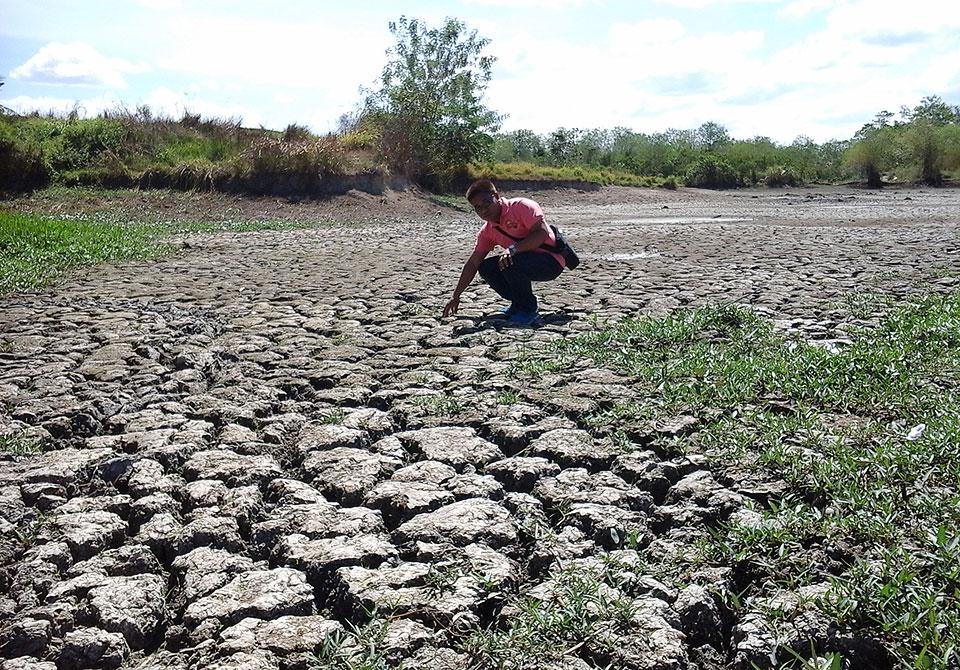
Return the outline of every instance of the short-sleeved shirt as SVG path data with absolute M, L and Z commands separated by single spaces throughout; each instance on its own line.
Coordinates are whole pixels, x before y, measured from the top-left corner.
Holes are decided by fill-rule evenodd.
M 544 217 L 542 209 L 535 201 L 525 198 L 518 198 L 508 199 L 500 198 L 501 214 L 499 222 L 487 221 L 478 232 L 474 251 L 486 254 L 498 246 L 505 248 L 519 240 L 526 238 Z M 547 253 L 554 257 L 561 266 L 565 268 L 565 261 L 562 255 L 539 248 L 533 251 L 541 253 Z M 556 243 L 554 232 L 548 227 L 548 238 L 545 243 L 552 245 Z M 501 233 L 497 227 L 503 230 L 516 240 Z

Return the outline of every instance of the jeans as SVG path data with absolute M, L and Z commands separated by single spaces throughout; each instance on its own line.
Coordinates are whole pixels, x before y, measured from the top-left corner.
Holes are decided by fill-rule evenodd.
M 501 296 L 510 302 L 515 312 L 537 312 L 537 300 L 532 291 L 532 281 L 546 281 L 556 279 L 561 273 L 563 268 L 550 254 L 536 252 L 522 252 L 515 255 L 511 266 L 501 270 L 498 265 L 499 256 L 493 256 L 484 260 L 479 267 L 479 273 L 486 283 Z

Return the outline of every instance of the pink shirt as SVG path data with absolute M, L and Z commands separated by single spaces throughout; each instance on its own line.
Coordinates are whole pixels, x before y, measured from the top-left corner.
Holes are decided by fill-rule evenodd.
M 500 198 L 501 214 L 499 222 L 487 221 L 478 232 L 474 251 L 486 254 L 499 245 L 504 249 L 517 241 L 497 230 L 497 226 L 507 233 L 515 238 L 523 239 L 528 236 L 544 217 L 542 209 L 535 201 L 525 198 L 518 198 L 508 199 Z M 540 253 L 548 253 L 555 258 L 561 267 L 565 267 L 565 260 L 561 254 L 552 253 L 540 248 L 533 250 Z M 553 245 L 556 241 L 552 229 L 548 227 L 548 238 L 545 243 Z

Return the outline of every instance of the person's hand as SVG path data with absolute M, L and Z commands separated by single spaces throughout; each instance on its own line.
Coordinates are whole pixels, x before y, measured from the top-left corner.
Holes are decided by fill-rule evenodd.
M 513 260 L 513 255 L 508 251 L 504 251 L 502 255 L 498 258 L 498 266 L 501 271 L 512 266 Z
M 455 296 L 448 302 L 444 308 L 442 316 L 444 317 L 450 316 L 454 314 L 458 311 L 459 305 L 459 296 Z

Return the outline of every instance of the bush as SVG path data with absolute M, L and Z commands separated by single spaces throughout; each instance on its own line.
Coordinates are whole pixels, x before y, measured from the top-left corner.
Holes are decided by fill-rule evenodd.
M 950 171 L 955 171 L 960 170 L 960 125 L 951 125 L 938 128 L 939 141 L 943 149 L 943 169 Z
M 50 169 L 43 156 L 42 149 L 38 144 L 17 138 L 5 125 L 0 125 L 0 191 L 18 192 L 29 191 L 45 187 L 49 183 L 51 176 Z
M 663 188 L 669 190 L 676 190 L 678 186 L 677 182 L 675 177 L 671 175 L 663 179 L 660 185 Z
M 225 183 L 230 180 L 230 175 L 218 170 L 215 164 L 207 160 L 200 159 L 188 161 L 172 166 L 157 166 L 143 172 L 138 179 L 138 185 L 143 188 L 173 188 L 181 190 L 214 190 L 221 181 Z
M 776 166 L 768 168 L 764 175 L 763 180 L 766 186 L 771 187 L 789 187 L 802 185 L 803 181 L 793 168 L 784 166 Z
M 281 139 L 285 142 L 305 142 L 310 140 L 314 137 L 306 126 L 294 123 L 290 123 L 285 129 L 282 134 Z
M 76 169 L 87 166 L 104 151 L 121 152 L 126 133 L 122 124 L 117 121 L 109 119 L 84 119 L 69 121 L 53 128 L 51 139 L 49 160 L 53 168 L 58 171 Z
M 709 154 L 698 159 L 686 172 L 685 181 L 688 186 L 701 188 L 718 189 L 734 188 L 740 185 L 735 170 L 723 159 Z
M 335 137 L 327 137 L 305 142 L 286 142 L 281 139 L 265 137 L 255 141 L 234 162 L 232 173 L 250 192 L 279 195 L 316 192 L 325 175 L 346 173 L 346 160 L 344 148 Z
M 912 158 L 917 170 L 917 178 L 926 185 L 938 185 L 942 182 L 943 146 L 939 140 L 937 129 L 926 120 L 920 119 L 911 122 L 903 135 L 908 155 Z

